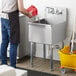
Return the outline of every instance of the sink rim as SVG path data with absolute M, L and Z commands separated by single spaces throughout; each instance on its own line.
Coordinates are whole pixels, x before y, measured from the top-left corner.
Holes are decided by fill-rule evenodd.
M 29 25 L 44 25 L 42 26 L 46 25 L 50 26 L 48 25 L 53 26 L 50 24 L 46 24 L 40 23 L 28 22 Z

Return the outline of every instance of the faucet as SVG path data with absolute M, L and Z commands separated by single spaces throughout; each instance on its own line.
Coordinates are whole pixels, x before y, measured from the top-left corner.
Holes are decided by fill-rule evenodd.
M 56 9 L 56 14 L 58 15 L 62 14 L 62 11 L 60 9 Z
M 48 14 L 52 13 L 53 15 L 54 13 L 54 8 L 48 7 L 45 8 L 48 9 Z
M 46 7 L 47 10 L 48 8 L 48 14 L 51 14 L 49 13 L 54 14 L 55 14 L 59 15 L 63 13 L 62 12 L 60 9 L 50 7 Z M 45 11 L 46 13 L 46 10 Z

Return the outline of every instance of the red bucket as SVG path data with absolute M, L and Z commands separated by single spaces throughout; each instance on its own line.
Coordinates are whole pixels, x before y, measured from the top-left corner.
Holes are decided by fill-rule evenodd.
M 32 11 L 33 11 L 32 14 L 32 16 L 36 16 L 38 13 L 38 12 L 37 8 L 33 5 L 30 6 L 30 7 L 25 10 L 29 12 Z

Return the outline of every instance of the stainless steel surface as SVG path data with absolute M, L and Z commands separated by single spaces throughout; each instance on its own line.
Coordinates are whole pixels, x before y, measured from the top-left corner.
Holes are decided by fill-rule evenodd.
M 62 10 L 58 8 L 52 7 L 46 7 L 45 11 L 46 10 L 48 9 L 48 13 L 47 11 L 48 15 L 49 13 L 53 14 L 57 14 L 58 15 L 62 14 Z
M 29 41 L 32 42 L 40 43 L 45 44 L 55 44 L 59 42 L 60 42 L 65 39 L 66 35 L 66 15 L 67 15 L 65 7 L 64 10 L 62 7 L 61 9 L 59 8 L 54 7 L 57 9 L 61 10 L 62 12 L 63 13 L 59 15 L 50 13 L 51 14 L 47 13 L 48 11 L 48 7 L 45 12 L 46 12 L 45 17 L 45 18 L 49 24 L 44 24 L 38 23 L 28 22 L 29 28 L 28 26 L 29 32 L 28 31 L 29 34 Z
M 31 46 L 30 49 L 30 63 L 33 68 L 33 43 L 31 41 L 30 46 Z
M 67 21 L 67 9 L 66 8 L 58 7 L 49 7 L 47 8 L 46 6 L 45 11 L 45 18 L 48 22 L 49 24 L 56 25 Z M 50 13 L 52 12 L 48 13 L 50 11 L 52 11 L 48 8 L 53 8 L 53 10 L 51 10 L 55 13 Z M 58 13 L 57 10 L 60 12 L 62 12 L 62 14 L 56 14 Z
M 29 26 L 29 41 L 32 42 L 41 43 L 46 44 L 50 44 L 52 39 L 51 38 L 51 25 L 43 24 L 35 23 L 31 23 L 30 21 Z
M 53 68 L 53 48 L 51 44 L 51 50 L 50 61 L 50 65 L 51 71 L 55 70 Z
M 38 23 L 28 22 L 29 28 L 28 26 L 29 31 L 28 29 L 29 38 L 29 42 L 33 43 L 33 42 L 37 43 L 46 44 L 50 44 L 52 48 L 51 49 L 51 50 L 50 65 L 51 63 L 50 67 L 51 65 L 51 70 L 53 70 L 53 47 L 52 46 L 57 43 L 60 42 L 62 42 L 66 37 L 66 18 L 67 12 L 66 14 L 66 9 L 60 8 L 62 9 L 58 8 L 56 8 L 56 6 L 53 10 L 54 11 L 52 11 L 48 13 L 49 9 L 48 11 L 49 8 L 46 8 L 45 13 L 46 11 L 45 18 L 49 24 L 44 24 Z M 32 62 L 33 64 L 33 60 L 32 56 L 33 58 L 32 54 L 32 50 L 30 51 L 31 53 L 31 58 L 30 62 Z M 55 8 L 59 11 L 57 12 L 56 10 L 56 13 L 55 13 Z M 45 50 L 44 48 L 44 52 L 45 53 Z M 46 55 L 44 54 L 44 56 Z
M 46 58 L 46 44 L 43 44 L 43 55 L 45 61 Z
M 65 39 L 66 33 L 66 23 L 65 22 L 58 24 L 54 25 L 46 24 L 42 24 L 29 22 L 29 41 L 32 42 L 40 43 L 45 44 L 57 44 L 55 43 L 60 42 Z

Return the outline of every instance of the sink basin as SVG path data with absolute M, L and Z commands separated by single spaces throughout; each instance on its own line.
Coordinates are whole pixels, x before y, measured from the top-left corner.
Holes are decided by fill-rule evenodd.
M 53 25 L 41 23 L 35 22 L 28 22 L 29 26 L 28 29 L 29 27 L 29 41 L 32 42 L 40 43 L 45 44 L 56 44 L 56 43 L 61 41 L 65 39 L 65 30 L 66 26 L 65 28 L 65 22 L 59 24 Z
M 49 24 L 46 19 L 41 19 L 37 21 L 32 22 L 34 23 L 38 23 L 45 24 Z
M 28 37 L 30 42 L 33 42 L 45 44 L 55 44 L 62 41 L 66 38 L 66 19 L 67 11 L 66 13 L 67 9 L 65 8 L 55 8 L 57 9 L 61 9 L 62 13 L 63 14 L 53 14 L 50 12 L 49 14 L 48 11 L 49 10 L 47 7 L 46 17 L 43 19 L 36 21 L 32 22 L 28 22 L 28 26 L 29 32 L 28 31 L 29 36 L 30 37 Z

